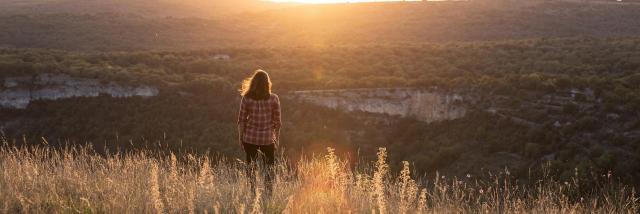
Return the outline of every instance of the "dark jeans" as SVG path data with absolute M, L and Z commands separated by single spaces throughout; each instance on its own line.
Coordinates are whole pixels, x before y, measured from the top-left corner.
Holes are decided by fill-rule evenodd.
M 247 176 L 250 178 L 252 189 L 254 188 L 255 178 L 254 169 L 258 163 L 263 163 L 262 168 L 265 182 L 265 186 L 267 189 L 267 191 L 271 191 L 272 185 L 272 178 L 273 170 L 275 162 L 275 144 L 265 145 L 258 145 L 243 143 L 243 147 L 246 154 L 247 172 Z

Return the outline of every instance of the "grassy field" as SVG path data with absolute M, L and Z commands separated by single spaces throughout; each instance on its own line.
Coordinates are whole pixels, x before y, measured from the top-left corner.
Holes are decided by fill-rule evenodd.
M 166 154 L 143 151 L 98 155 L 89 147 L 70 146 L 65 148 L 53 148 L 45 144 L 25 147 L 16 147 L 4 142 L 0 149 L 0 211 L 4 213 L 179 213 L 481 213 L 638 213 L 640 206 L 635 190 L 615 182 L 607 175 L 596 182 L 582 181 L 577 177 L 568 181 L 559 181 L 544 175 L 535 184 L 525 185 L 509 178 L 509 171 L 504 171 L 488 180 L 469 175 L 463 178 L 451 178 L 440 175 L 434 178 L 417 179 L 412 175 L 409 162 L 404 162 L 401 169 L 390 168 L 386 161 L 386 149 L 380 148 L 377 162 L 350 167 L 329 148 L 324 156 L 312 157 L 293 166 L 282 164 L 277 166 L 272 192 L 265 191 L 261 173 L 254 173 L 258 180 L 256 189 L 252 189 L 242 161 L 213 161 L 204 156 Z

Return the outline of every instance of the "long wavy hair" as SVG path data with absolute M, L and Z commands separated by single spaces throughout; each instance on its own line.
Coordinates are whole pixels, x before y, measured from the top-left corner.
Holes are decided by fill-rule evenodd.
M 269 76 L 266 71 L 262 70 L 257 70 L 251 77 L 244 80 L 241 87 L 240 92 L 242 96 L 256 100 L 262 100 L 269 99 L 271 95 L 271 90 L 272 84 L 270 80 Z

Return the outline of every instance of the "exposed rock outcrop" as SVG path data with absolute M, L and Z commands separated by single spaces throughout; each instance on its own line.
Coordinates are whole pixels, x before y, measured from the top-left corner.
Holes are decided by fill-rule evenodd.
M 388 89 L 357 89 L 296 91 L 289 94 L 292 98 L 331 108 L 349 111 L 360 111 L 373 113 L 377 113 L 407 117 L 411 117 L 422 121 L 429 122 L 454 119 L 464 117 L 467 112 L 463 96 L 455 93 L 440 92 L 435 90 L 409 89 L 402 88 L 400 89 Z
M 77 78 L 62 74 L 41 74 L 31 77 L 15 77 L 5 78 L 0 88 L 0 107 L 21 109 L 27 107 L 32 100 L 55 100 L 74 97 L 95 97 L 104 94 L 114 97 L 126 97 L 139 96 L 146 97 L 155 96 L 160 92 L 157 88 L 145 85 L 135 86 L 126 86 L 113 82 L 101 82 L 100 80 L 85 78 Z

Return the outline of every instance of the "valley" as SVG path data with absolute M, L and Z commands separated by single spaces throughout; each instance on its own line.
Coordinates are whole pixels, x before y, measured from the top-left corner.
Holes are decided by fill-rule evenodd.
M 279 3 L 257 0 L 0 0 L 0 172 L 0 213 L 592 213 L 640 213 L 640 159 L 640 5 L 637 0 L 500 0 L 359 2 L 320 4 L 320 0 Z M 258 70 L 265 70 L 269 76 L 250 88 L 276 93 L 280 103 L 249 105 L 249 121 L 258 113 L 259 134 L 272 129 L 278 143 L 256 150 L 240 142 L 238 122 L 244 81 Z M 273 167 L 256 167 L 245 157 L 253 153 L 276 156 Z
M 576 169 L 598 173 L 611 172 L 624 182 L 636 185 L 640 176 L 640 38 L 640 7 L 636 4 L 607 4 L 559 1 L 537 2 L 488 1 L 355 4 L 339 5 L 279 5 L 275 7 L 247 7 L 230 15 L 216 14 L 216 7 L 191 8 L 188 2 L 168 12 L 175 2 L 145 7 L 145 0 L 80 3 L 53 1 L 41 4 L 19 5 L 19 9 L 0 13 L 0 124 L 4 137 L 18 144 L 39 144 L 44 137 L 52 145 L 92 143 L 102 154 L 119 148 L 130 150 L 153 147 L 159 150 L 187 151 L 230 160 L 243 156 L 237 145 L 235 125 L 239 83 L 257 68 L 266 69 L 274 80 L 274 92 L 283 97 L 283 151 L 295 161 L 304 155 L 318 154 L 330 146 L 355 165 L 357 157 L 371 161 L 379 146 L 390 150 L 390 165 L 400 165 L 402 160 L 410 160 L 418 173 L 433 177 L 437 172 L 460 176 L 512 169 L 513 175 L 524 180 L 530 171 L 539 172 L 540 166 L 550 162 L 554 175 L 568 179 Z M 4 11 L 15 7 L 3 3 Z

